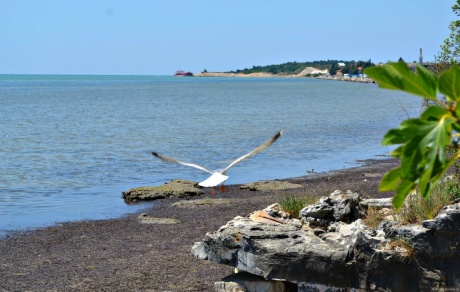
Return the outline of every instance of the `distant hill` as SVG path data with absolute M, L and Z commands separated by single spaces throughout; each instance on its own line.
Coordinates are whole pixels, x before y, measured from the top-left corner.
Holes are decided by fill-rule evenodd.
M 258 66 L 254 66 L 250 69 L 239 69 L 235 71 L 227 72 L 230 73 L 244 74 L 263 73 L 270 73 L 278 75 L 299 75 L 302 71 L 308 67 L 311 67 L 322 70 L 326 69 L 331 73 L 329 74 L 335 75 L 335 72 L 340 69 L 343 74 L 359 74 L 359 66 L 362 69 L 376 65 L 370 61 L 372 60 L 364 61 L 355 61 L 333 60 L 325 60 L 327 61 L 320 60 L 322 61 L 302 62 L 289 62 L 281 64 L 275 65 Z M 340 63 L 346 64 L 341 68 L 338 64 Z

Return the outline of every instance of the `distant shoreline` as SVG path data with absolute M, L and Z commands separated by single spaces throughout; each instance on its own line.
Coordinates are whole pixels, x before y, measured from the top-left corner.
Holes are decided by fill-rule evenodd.
M 354 78 L 346 77 L 325 77 L 322 76 L 318 77 L 314 77 L 317 79 L 329 80 L 340 81 L 352 82 L 365 83 L 372 83 L 376 84 L 377 83 L 375 80 L 365 77 L 352 77 Z
M 236 73 L 216 72 L 204 72 L 197 74 L 193 74 L 194 77 L 298 77 L 300 76 L 292 75 L 287 75 L 283 76 L 279 75 L 275 75 L 271 73 L 252 73 L 250 74 Z
M 374 80 L 366 77 L 333 77 L 329 76 L 307 77 L 303 75 L 278 75 L 266 72 L 264 73 L 253 73 L 249 74 L 237 73 L 213 72 L 204 72 L 197 74 L 193 74 L 194 77 L 228 77 L 232 78 L 239 77 L 246 78 L 250 77 L 271 78 L 310 78 L 326 80 L 341 81 L 351 82 L 366 83 L 376 83 Z

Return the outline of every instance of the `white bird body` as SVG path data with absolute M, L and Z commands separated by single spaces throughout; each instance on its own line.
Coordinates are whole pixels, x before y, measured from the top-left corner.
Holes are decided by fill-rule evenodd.
M 199 183 L 200 186 L 205 187 L 214 187 L 224 182 L 229 178 L 226 174 L 227 170 L 234 166 L 236 164 L 264 150 L 278 139 L 281 135 L 283 131 L 281 130 L 267 141 L 254 149 L 250 152 L 232 161 L 227 167 L 222 170 L 216 171 L 212 171 L 202 166 L 197 164 L 180 161 L 160 154 L 156 152 L 151 152 L 154 156 L 166 162 L 175 163 L 196 168 L 211 174 L 209 178 Z
M 226 181 L 229 177 L 218 172 L 215 172 L 207 179 L 199 183 L 200 186 L 205 187 L 213 187 L 218 185 Z

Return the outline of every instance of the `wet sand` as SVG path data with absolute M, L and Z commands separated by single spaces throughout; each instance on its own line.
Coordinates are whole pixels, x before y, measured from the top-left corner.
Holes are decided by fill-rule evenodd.
M 364 198 L 390 197 L 392 193 L 381 193 L 377 191 L 380 180 L 384 173 L 398 164 L 393 158 L 384 160 L 368 160 L 364 166 L 301 177 L 288 180 L 302 185 L 306 188 L 283 191 L 254 191 L 240 189 L 238 185 L 226 186 L 226 193 L 216 192 L 215 198 L 231 198 L 231 204 L 204 205 L 193 208 L 179 208 L 171 205 L 181 199 L 173 198 L 155 201 L 155 205 L 143 211 L 147 216 L 178 219 L 180 224 L 143 224 L 138 221 L 139 212 L 118 219 L 65 223 L 52 227 L 26 232 L 13 233 L 0 241 L 0 291 L 213 291 L 213 283 L 234 272 L 231 267 L 196 259 L 189 253 L 194 242 L 201 241 L 206 233 L 214 231 L 238 215 L 243 216 L 277 202 L 286 195 L 302 196 L 306 195 L 319 196 L 328 195 L 335 190 L 350 190 L 359 194 Z M 189 198 L 198 199 L 210 197 L 210 190 L 206 188 L 204 196 Z

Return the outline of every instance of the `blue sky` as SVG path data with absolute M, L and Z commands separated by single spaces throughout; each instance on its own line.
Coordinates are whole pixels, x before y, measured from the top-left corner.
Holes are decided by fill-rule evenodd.
M 0 74 L 58 74 L 171 75 L 176 70 L 185 70 L 197 73 L 205 69 L 209 71 L 226 71 L 249 68 L 255 65 L 279 64 L 290 61 L 308 61 L 332 59 L 355 60 L 370 60 L 377 62 L 396 61 L 400 56 L 407 61 L 418 61 L 419 49 L 423 48 L 424 60 L 430 61 L 439 50 L 439 46 L 449 34 L 448 24 L 456 18 L 451 9 L 456 0 L 318 0 L 314 1 L 300 0 L 235 0 L 231 1 L 201 0 L 140 0 L 126 1 L 60 0 L 52 1 L 0 0 Z

